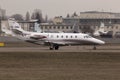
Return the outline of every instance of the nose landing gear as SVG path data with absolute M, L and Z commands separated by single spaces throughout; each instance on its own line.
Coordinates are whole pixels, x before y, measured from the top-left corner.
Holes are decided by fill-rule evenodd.
M 59 49 L 59 45 L 55 44 L 50 44 L 50 50 L 58 50 Z
M 96 45 L 94 45 L 93 50 L 94 50 L 98 49 L 96 47 Z

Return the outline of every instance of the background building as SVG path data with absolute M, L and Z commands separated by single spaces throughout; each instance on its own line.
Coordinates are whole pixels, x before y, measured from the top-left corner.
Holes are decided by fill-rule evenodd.
M 105 30 L 108 31 L 113 31 L 113 35 L 115 35 L 116 32 L 120 32 L 120 13 L 105 12 L 90 11 L 88 12 L 81 12 L 80 14 L 80 18 L 79 23 L 80 23 L 82 27 L 91 27 L 89 28 L 94 29 L 94 31 L 99 29 L 100 25 L 100 24 L 102 21 L 105 25 Z
M 40 26 L 39 26 L 42 31 L 50 31 L 71 32 L 73 31 L 74 27 L 74 26 L 72 25 L 77 24 L 78 28 L 78 32 L 79 31 L 86 33 L 93 33 L 97 30 L 99 29 L 101 23 L 102 21 L 105 25 L 105 31 L 112 31 L 112 34 L 113 36 L 117 34 L 115 33 L 119 33 L 120 35 L 120 13 L 104 12 L 93 11 L 90 11 L 86 12 L 80 12 L 80 15 L 78 16 L 73 16 L 69 17 L 71 16 L 65 18 L 61 17 L 56 17 L 53 19 L 53 23 L 40 23 Z M 34 25 L 35 21 L 22 21 L 24 22 L 19 22 L 23 28 L 24 29 L 28 31 L 35 31 L 35 27 Z
M 53 19 L 53 23 L 41 23 L 40 26 L 41 30 L 44 31 L 56 31 L 71 32 L 74 28 L 74 26 L 72 25 L 77 24 L 79 30 L 77 30 L 85 33 L 93 33 L 97 30 L 99 29 L 101 23 L 102 21 L 105 25 L 105 31 L 112 31 L 113 33 L 112 35 L 114 36 L 116 33 L 117 31 L 117 33 L 120 32 L 120 13 L 104 12 L 91 11 L 87 12 L 80 12 L 80 15 L 78 16 L 67 17 L 65 18 L 60 17 L 56 17 Z M 34 27 L 33 23 L 35 22 L 24 22 L 25 23 L 23 24 L 20 25 L 25 26 L 25 28 L 23 28 L 29 30 L 30 28 L 30 32 L 32 29 L 34 32 Z M 32 25 L 26 24 L 24 24 L 26 23 L 30 23 Z
M 62 16 L 58 17 L 60 16 L 56 17 L 53 19 L 53 23 L 56 24 L 62 24 L 63 23 L 63 19 Z
M 51 31 L 56 32 L 71 32 L 73 28 L 73 25 L 65 24 L 48 24 L 42 23 L 44 24 L 40 24 L 40 27 L 43 32 L 46 31 L 48 31 L 53 32 Z

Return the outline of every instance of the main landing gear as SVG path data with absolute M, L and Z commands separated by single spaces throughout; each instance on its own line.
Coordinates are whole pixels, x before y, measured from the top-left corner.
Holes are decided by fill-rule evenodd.
M 93 50 L 94 50 L 98 49 L 96 47 L 96 45 L 94 45 Z
M 59 49 L 59 45 L 55 44 L 50 44 L 50 50 L 58 50 Z

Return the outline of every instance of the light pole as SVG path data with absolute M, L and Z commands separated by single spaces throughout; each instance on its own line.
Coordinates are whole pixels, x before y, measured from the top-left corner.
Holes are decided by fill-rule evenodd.
M 0 15 L 0 37 L 2 32 L 1 29 L 1 23 L 2 17 Z

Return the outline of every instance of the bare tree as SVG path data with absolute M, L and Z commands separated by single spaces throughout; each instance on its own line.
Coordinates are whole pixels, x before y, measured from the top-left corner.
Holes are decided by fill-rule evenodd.
M 30 19 L 30 13 L 28 11 L 26 14 L 26 21 L 29 21 Z
M 38 23 L 40 23 L 44 21 L 42 15 L 42 13 L 40 9 L 35 9 L 33 13 L 32 14 L 31 18 L 33 19 L 37 19 L 38 21 Z
M 76 12 L 75 11 L 72 15 L 72 17 L 74 17 L 78 16 Z
M 45 22 L 48 22 L 48 15 L 46 15 L 45 18 Z
M 15 18 L 15 20 L 22 21 L 24 20 L 22 15 L 20 14 L 15 14 L 11 16 L 11 18 Z
M 66 17 L 69 18 L 70 16 L 68 13 Z
M 80 30 L 84 33 L 93 33 L 94 31 L 91 27 L 86 25 L 87 26 L 85 26 Z

